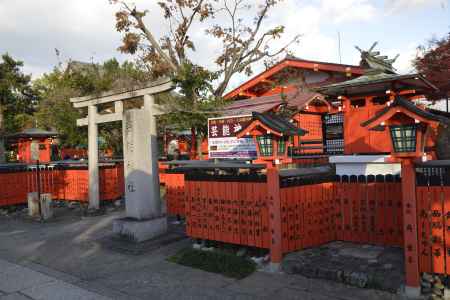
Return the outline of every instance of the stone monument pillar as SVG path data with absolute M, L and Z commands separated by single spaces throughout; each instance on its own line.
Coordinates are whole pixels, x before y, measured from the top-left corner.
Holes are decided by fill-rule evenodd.
M 166 217 L 162 215 L 157 160 L 157 141 L 156 122 L 154 114 L 154 102 L 153 97 L 149 95 L 144 95 L 144 107 L 141 109 L 133 109 L 124 112 L 123 121 L 124 168 L 125 184 L 126 218 L 115 221 L 113 227 L 114 232 L 131 240 L 138 242 L 150 239 L 158 235 L 165 233 L 167 229 L 167 222 Z

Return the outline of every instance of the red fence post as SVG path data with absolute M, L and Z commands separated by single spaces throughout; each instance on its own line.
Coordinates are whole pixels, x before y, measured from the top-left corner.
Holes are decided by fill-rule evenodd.
M 268 197 L 269 223 L 269 229 L 271 234 L 270 253 L 271 263 L 273 268 L 277 268 L 281 262 L 282 258 L 282 238 L 281 217 L 280 194 L 280 189 L 279 174 L 277 169 L 273 168 L 268 168 L 267 171 Z
M 410 292 L 415 293 L 420 292 L 420 280 L 418 259 L 419 259 L 418 247 L 417 226 L 416 194 L 416 176 L 414 164 L 412 160 L 403 160 L 401 169 L 403 204 L 404 234 L 404 246 L 405 264 L 406 284 L 407 288 L 410 288 Z

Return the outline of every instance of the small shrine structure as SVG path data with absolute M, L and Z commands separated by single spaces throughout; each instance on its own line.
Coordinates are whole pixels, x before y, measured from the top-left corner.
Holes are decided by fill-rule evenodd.
M 7 138 L 17 149 L 17 160 L 22 163 L 34 163 L 38 161 L 42 163 L 50 162 L 55 151 L 57 152 L 57 148 L 55 143 L 58 133 L 54 131 L 49 131 L 37 128 L 30 128 L 17 133 L 9 135 Z
M 278 115 L 266 113 L 264 114 L 253 112 L 251 122 L 237 134 L 237 138 L 247 137 L 251 137 L 257 146 L 257 159 L 254 163 L 266 163 L 270 165 L 284 163 L 289 163 L 293 161 L 288 155 L 288 149 L 293 143 L 293 137 L 299 137 L 305 135 L 307 132 L 291 123 L 284 118 Z
M 325 120 L 329 114 L 338 111 L 338 106 L 334 106 L 326 100 L 324 96 L 311 89 L 328 84 L 342 82 L 359 77 L 364 73 L 364 69 L 358 66 L 338 64 L 300 59 L 292 56 L 287 56 L 285 59 L 226 94 L 224 98 L 229 101 L 221 113 L 223 117 L 210 119 L 208 141 L 209 158 L 234 158 L 257 159 L 256 144 L 251 145 L 250 139 L 241 138 L 241 142 L 236 142 L 236 132 L 248 124 L 248 119 L 252 117 L 253 112 L 260 113 L 282 114 L 293 125 L 304 130 L 304 134 L 301 139 L 297 136 L 293 136 L 288 148 L 288 155 L 293 156 L 299 156 L 322 155 L 339 152 L 342 147 L 339 141 L 326 147 L 324 136 L 325 128 Z M 229 124 L 238 130 L 228 131 Z
M 374 51 L 375 43 L 367 52 L 357 48 L 361 53 L 361 67 L 365 68 L 364 75 L 354 79 L 343 82 L 324 86 L 314 90 L 324 95 L 328 102 L 338 106 L 338 112 L 335 116 L 341 120 L 333 132 L 341 132 L 343 149 L 339 156 L 331 156 L 329 161 L 337 164 L 337 172 L 342 175 L 393 174 L 400 172 L 400 165 L 386 163 L 387 159 L 391 154 L 391 146 L 390 131 L 384 126 L 379 126 L 372 128 L 361 126 L 362 123 L 376 116 L 390 107 L 396 99 L 400 99 L 395 104 L 402 103 L 402 107 L 407 105 L 411 109 L 425 113 L 427 109 L 416 104 L 417 100 L 425 99 L 425 95 L 438 89 L 420 74 L 397 74 L 395 69 L 392 65 L 396 59 L 389 59 L 385 56 L 380 55 L 379 51 Z M 422 154 L 427 159 L 435 159 L 435 145 L 436 139 L 429 136 Z

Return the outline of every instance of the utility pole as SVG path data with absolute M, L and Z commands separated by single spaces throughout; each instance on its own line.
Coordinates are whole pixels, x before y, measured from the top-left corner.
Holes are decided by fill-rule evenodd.
M 339 57 L 339 61 L 341 65 L 342 63 L 341 47 L 341 35 L 339 30 L 338 33 L 338 45 Z

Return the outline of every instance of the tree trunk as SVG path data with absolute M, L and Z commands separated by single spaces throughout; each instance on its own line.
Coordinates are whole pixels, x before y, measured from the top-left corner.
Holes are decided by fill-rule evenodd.
M 196 151 L 197 149 L 197 143 L 196 132 L 194 127 L 192 127 L 191 130 L 191 144 L 190 155 L 190 159 L 195 159 L 197 155 Z
M 5 154 L 4 137 L 4 129 L 3 122 L 4 124 L 3 115 L 3 107 L 0 103 L 0 163 L 4 163 L 5 161 Z
M 1 135 L 0 137 L 0 164 L 5 163 L 5 154 L 4 139 Z
M 197 151 L 198 159 L 201 160 L 203 159 L 202 146 L 202 136 L 201 134 L 197 134 L 196 139 Z

